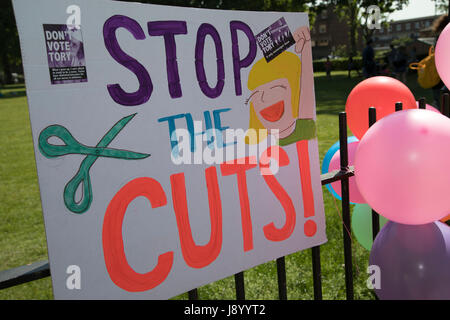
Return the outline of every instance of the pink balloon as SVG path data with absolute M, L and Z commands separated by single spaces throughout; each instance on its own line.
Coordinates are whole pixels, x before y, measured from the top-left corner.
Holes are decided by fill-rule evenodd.
M 441 113 L 438 109 L 428 104 L 426 104 L 426 110 L 435 111 L 433 112 Z M 417 104 L 417 107 L 419 107 L 419 102 L 415 103 Z
M 355 181 L 355 177 L 351 177 L 349 180 L 349 194 L 350 202 L 355 203 L 366 203 L 363 197 L 359 191 Z M 358 147 L 359 141 L 356 141 L 348 144 L 348 161 L 349 165 L 353 165 L 357 147 Z M 330 161 L 329 167 L 329 171 L 338 170 L 340 169 L 340 149 L 334 155 Z M 338 195 L 342 198 L 341 189 L 341 181 L 331 183 L 331 186 Z
M 430 105 L 426 104 L 426 110 L 429 110 L 437 113 L 441 113 L 439 110 L 434 107 Z
M 450 199 L 448 192 L 450 185 L 450 119 L 440 114 L 428 110 L 415 109 L 396 112 L 376 122 L 366 133 L 359 143 L 354 162 L 356 183 L 360 192 L 369 206 L 389 220 L 403 224 L 417 225 L 434 222 L 446 216 L 450 210 Z
M 441 79 L 447 87 L 450 87 L 450 61 L 449 57 L 450 49 L 450 24 L 448 24 L 441 33 L 436 44 L 435 51 L 435 63 L 437 71 Z

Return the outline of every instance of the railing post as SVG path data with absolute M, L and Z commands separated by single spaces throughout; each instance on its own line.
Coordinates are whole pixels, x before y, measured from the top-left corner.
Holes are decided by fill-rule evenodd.
M 372 209 L 372 236 L 374 241 L 380 229 L 379 219 L 379 215 L 376 211 Z M 370 108 L 369 109 L 369 127 L 371 127 L 376 121 L 376 108 L 372 107 Z M 397 104 L 396 103 L 396 108 L 398 108 Z
M 244 273 L 243 271 L 238 273 L 234 275 L 235 279 L 236 295 L 236 300 L 245 300 L 245 296 L 244 277 Z
M 343 224 L 344 251 L 345 269 L 346 293 L 347 300 L 353 300 L 354 296 L 353 279 L 352 251 L 351 236 L 350 208 L 349 195 L 349 178 L 344 176 L 341 182 L 342 212 Z M 339 114 L 339 125 L 340 147 L 340 163 L 341 171 L 346 171 L 348 168 L 348 157 L 347 134 L 347 119 L 345 111 Z
M 197 289 L 193 289 L 189 291 L 188 292 L 188 299 L 191 300 L 198 300 L 198 291 Z
M 424 97 L 421 97 L 419 100 L 419 109 L 426 109 L 426 101 Z
M 278 285 L 279 296 L 279 300 L 287 300 L 286 276 L 285 263 L 285 257 L 281 257 L 276 260 L 277 267 Z
M 320 246 L 316 246 L 311 248 L 312 256 L 313 277 L 314 295 L 314 299 L 317 300 L 322 300 L 322 288 L 321 273 L 320 252 Z
M 441 96 L 441 110 L 440 110 L 442 114 L 448 117 L 449 117 L 450 113 L 449 100 L 449 94 L 447 93 L 443 93 Z

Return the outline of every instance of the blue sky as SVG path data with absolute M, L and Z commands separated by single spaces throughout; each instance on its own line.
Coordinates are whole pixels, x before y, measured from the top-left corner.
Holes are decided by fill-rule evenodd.
M 430 0 L 410 0 L 409 5 L 402 10 L 395 12 L 390 15 L 390 19 L 394 20 L 401 20 L 433 15 L 441 13 L 439 12 L 435 12 L 435 2 Z

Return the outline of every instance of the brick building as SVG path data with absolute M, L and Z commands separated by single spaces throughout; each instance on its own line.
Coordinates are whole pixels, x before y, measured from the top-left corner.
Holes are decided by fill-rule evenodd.
M 338 48 L 343 45 L 349 46 L 349 28 L 345 20 L 340 20 L 336 14 L 335 14 L 333 6 L 329 6 L 329 7 L 316 16 L 315 22 L 311 29 L 312 46 L 313 56 L 314 59 L 319 59 L 331 55 L 333 55 Z M 357 49 L 362 51 L 363 45 L 363 40 L 358 38 Z
M 435 16 L 430 16 L 412 19 L 402 20 L 390 22 L 388 26 L 374 31 L 373 37 L 375 50 L 387 50 L 392 42 L 397 39 L 404 39 L 408 38 L 412 41 L 406 46 L 411 47 L 415 47 L 418 55 L 422 55 L 426 53 L 430 45 L 434 43 L 434 35 L 432 34 L 431 27 L 435 19 L 439 18 L 439 14 Z
M 424 55 L 428 50 L 430 44 L 433 39 L 430 30 L 434 20 L 440 16 L 438 15 L 405 20 L 393 21 L 389 23 L 389 26 L 374 31 L 372 39 L 374 40 L 373 46 L 375 50 L 388 50 L 390 45 L 393 40 L 409 37 L 412 42 L 408 45 L 408 49 L 415 47 L 418 56 Z M 349 48 L 349 28 L 345 20 L 340 20 L 335 13 L 333 7 L 330 6 L 317 15 L 314 25 L 311 27 L 312 47 L 314 59 L 319 59 L 334 55 L 339 47 L 345 45 Z M 358 30 L 357 49 L 361 53 L 365 45 L 362 35 L 362 30 Z

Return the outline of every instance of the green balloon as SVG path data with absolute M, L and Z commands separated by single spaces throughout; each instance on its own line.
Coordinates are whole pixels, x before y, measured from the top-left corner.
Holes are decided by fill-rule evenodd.
M 373 243 L 372 228 L 372 208 L 367 204 L 355 204 L 352 215 L 351 221 L 353 233 L 358 242 L 366 249 L 370 251 Z M 384 217 L 379 214 L 380 230 L 388 220 Z

